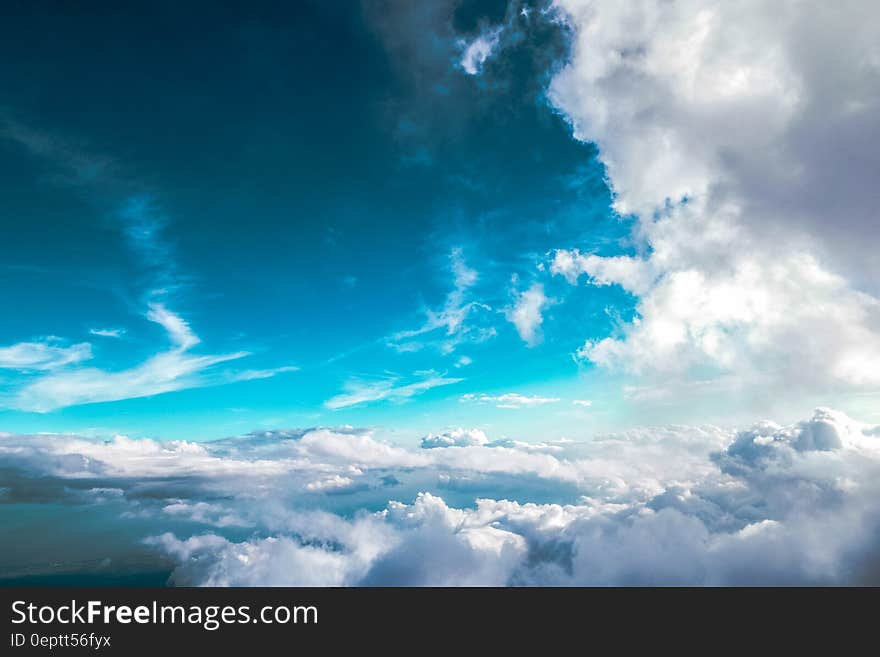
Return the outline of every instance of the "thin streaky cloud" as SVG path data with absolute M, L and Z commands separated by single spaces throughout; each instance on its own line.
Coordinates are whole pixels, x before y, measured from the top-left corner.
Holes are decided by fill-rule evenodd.
M 151 304 L 145 318 L 162 326 L 172 344 L 172 349 L 158 353 L 136 366 L 116 371 L 110 371 L 92 367 L 70 368 L 47 374 L 29 382 L 0 403 L 9 408 L 28 411 L 47 412 L 71 406 L 144 397 L 183 389 L 216 385 L 240 379 L 241 373 L 221 373 L 213 376 L 210 371 L 213 366 L 248 356 L 250 352 L 242 351 L 217 355 L 192 355 L 189 350 L 201 342 L 185 320 L 161 304 Z M 246 378 L 264 378 L 275 373 L 267 370 Z
M 93 357 L 91 344 L 87 343 L 80 343 L 67 346 L 58 338 L 50 337 L 37 341 L 23 342 L 0 348 L 0 369 L 21 370 L 52 370 L 84 361 Z
M 386 400 L 398 401 L 407 399 L 425 392 L 434 388 L 459 383 L 465 379 L 440 376 L 431 376 L 422 380 L 398 386 L 396 378 L 372 382 L 350 381 L 345 387 L 346 391 L 327 400 L 324 404 L 327 409 L 335 410 L 367 403 Z
M 560 402 L 560 398 L 552 397 L 532 396 L 515 393 L 506 393 L 497 395 L 468 393 L 463 395 L 459 398 L 461 402 L 472 402 L 494 404 L 497 408 L 514 409 L 539 406 Z
M 89 330 L 89 334 L 101 337 L 114 338 L 121 338 L 125 333 L 125 329 L 112 328 L 108 328 L 98 329 L 94 328 Z

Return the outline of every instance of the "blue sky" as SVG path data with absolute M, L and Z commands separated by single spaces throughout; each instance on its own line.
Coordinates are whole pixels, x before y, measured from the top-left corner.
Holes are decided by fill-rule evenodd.
M 15 541 L 0 543 L 0 582 L 43 583 L 70 576 L 109 584 L 130 576 L 155 583 L 221 585 L 876 584 L 880 526 L 880 271 L 876 173 L 880 168 L 880 19 L 876 3 L 779 3 L 771 16 L 762 0 L 391 1 L 199 3 L 20 4 L 0 26 L 0 501 L 0 525 L 18 528 Z
M 631 90 L 622 74 L 594 84 L 589 63 L 604 60 L 578 41 L 578 22 L 541 3 L 467 2 L 411 7 L 401 4 L 260 3 L 252 8 L 136 6 L 97 12 L 71 6 L 51 12 L 25 7 L 2 28 L 4 91 L 0 136 L 0 268 L 0 423 L 6 431 L 208 439 L 264 428 L 343 425 L 370 426 L 411 441 L 438 427 L 482 426 L 498 436 L 538 440 L 662 422 L 732 422 L 770 415 L 794 420 L 823 402 L 872 417 L 876 377 L 868 371 L 876 346 L 869 225 L 856 179 L 849 222 L 838 238 L 813 231 L 811 213 L 825 201 L 807 199 L 811 179 L 772 182 L 797 186 L 776 197 L 755 181 L 768 176 L 744 134 L 729 144 L 717 118 L 684 111 L 664 114 L 661 103 L 680 91 L 660 66 L 656 86 L 671 85 L 665 98 Z M 793 245 L 782 278 L 760 268 L 758 252 L 776 242 Z M 808 331 L 820 295 L 837 309 L 823 318 L 865 317 Z M 803 153 L 810 114 L 804 111 L 782 152 Z M 760 115 L 763 89 L 757 80 L 752 101 Z M 803 209 L 777 199 L 803 197 Z M 702 119 L 718 143 L 705 140 Z M 708 84 L 704 93 L 730 94 Z
M 569 126 L 544 97 L 544 84 L 567 54 L 563 27 L 522 17 L 503 62 L 487 61 L 479 76 L 462 69 L 460 40 L 435 25 L 436 49 L 411 60 L 399 56 L 410 45 L 388 42 L 384 21 L 420 19 L 304 3 L 297 7 L 265 6 L 253 10 L 196 12 L 202 25 L 195 39 L 182 9 L 107 14 L 99 20 L 72 7 L 50 16 L 36 10 L 4 34 L 5 95 L 0 162 L 3 173 L 0 297 L 5 309 L 0 345 L 34 344 L 62 352 L 79 346 L 89 352 L 76 362 L 3 368 L 3 427 L 13 431 L 66 431 L 199 438 L 218 437 L 260 427 L 353 423 L 425 429 L 482 420 L 514 434 L 525 414 L 459 400 L 465 394 L 507 394 L 561 399 L 540 415 L 570 419 L 567 425 L 601 422 L 571 400 L 608 396 L 572 355 L 587 337 L 608 335 L 617 316 L 632 314 L 632 298 L 617 288 L 578 290 L 546 272 L 551 250 L 576 243 L 610 256 L 629 250 L 627 223 L 614 214 L 595 147 L 572 140 Z M 151 375 L 115 400 L 89 404 L 90 394 L 55 400 L 19 398 L 21 389 L 47 376 L 93 369 L 123 373 L 174 347 L 167 329 L 150 318 L 150 306 L 160 306 L 187 324 L 200 341 L 187 356 L 241 356 L 203 367 L 167 385 L 180 390 L 151 396 Z M 536 334 L 524 342 L 508 317 L 519 293 L 540 285 L 547 300 Z M 504 18 L 504 3 L 472 3 L 452 15 L 453 29 L 466 36 Z M 378 399 L 328 409 L 345 391 L 372 389 Z

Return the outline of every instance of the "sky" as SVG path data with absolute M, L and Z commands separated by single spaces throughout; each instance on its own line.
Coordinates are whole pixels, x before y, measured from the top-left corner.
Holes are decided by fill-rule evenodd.
M 876 173 L 880 168 L 880 25 L 871 2 L 756 2 L 545 0 L 437 0 L 431 3 L 363 2 L 143 3 L 42 6 L 21 2 L 0 31 L 0 333 L 0 514 L 34 534 L 0 558 L 10 576 L 33 575 L 41 527 L 98 498 L 104 506 L 80 530 L 70 527 L 69 563 L 143 564 L 177 583 L 268 583 L 321 562 L 332 575 L 315 583 L 658 583 L 853 582 L 876 576 L 874 544 L 858 529 L 880 521 L 869 502 L 880 457 L 880 271 Z M 125 525 L 112 556 L 96 554 L 93 530 L 112 532 Z M 259 480 L 274 510 L 263 512 L 236 476 Z M 440 546 L 461 558 L 419 566 L 417 557 Z M 679 557 L 656 549 L 659 535 L 677 536 Z M 840 536 L 815 545 L 803 539 L 818 528 Z M 769 554 L 763 572 L 749 571 L 757 553 Z M 242 553 L 264 566 L 236 571 Z
M 251 9 L 197 11 L 205 26 L 194 40 L 186 12 L 171 6 L 119 13 L 68 8 L 47 14 L 36 7 L 5 27 L 4 55 L 11 92 L 4 97 L 1 165 L 4 171 L 2 263 L 2 416 L 3 427 L 17 431 L 66 431 L 195 439 L 218 438 L 262 427 L 352 424 L 424 430 L 473 420 L 487 409 L 459 401 L 464 394 L 509 394 L 560 399 L 551 415 L 573 427 L 602 422 L 585 417 L 570 401 L 599 394 L 599 385 L 572 356 L 586 337 L 608 334 L 617 316 L 632 314 L 634 301 L 622 289 L 576 290 L 547 272 L 551 249 L 579 243 L 612 255 L 629 251 L 627 222 L 614 214 L 595 147 L 572 139 L 570 128 L 545 97 L 545 85 L 567 52 L 566 29 L 549 21 L 506 15 L 504 3 L 416 10 L 399 6 L 390 15 L 377 5 L 325 7 L 326 3 L 270 4 Z M 511 21 L 506 61 L 467 64 L 465 38 L 505 19 Z M 523 418 L 492 412 L 489 421 L 507 433 Z M 161 317 L 187 325 L 193 337 L 182 344 Z M 419 29 L 435 32 L 436 47 L 425 51 L 417 41 Z M 611 403 L 604 414 L 622 415 Z

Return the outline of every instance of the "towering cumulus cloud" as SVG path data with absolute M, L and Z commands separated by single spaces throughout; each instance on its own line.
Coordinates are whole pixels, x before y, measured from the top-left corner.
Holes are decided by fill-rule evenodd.
M 875 387 L 880 381 L 880 261 L 876 257 L 878 219 L 876 173 L 880 164 L 880 8 L 874 3 L 766 2 L 747 0 L 711 4 L 695 0 L 618 2 L 599 0 L 559 0 L 557 4 L 576 35 L 570 64 L 551 82 L 550 99 L 572 124 L 576 138 L 598 144 L 619 214 L 636 216 L 633 256 L 605 257 L 568 248 L 556 252 L 551 269 L 574 283 L 583 275 L 593 285 L 617 284 L 638 297 L 637 319 L 622 326 L 619 335 L 585 343 L 579 355 L 595 363 L 637 372 L 679 376 L 725 374 L 739 381 L 771 383 L 778 389 Z

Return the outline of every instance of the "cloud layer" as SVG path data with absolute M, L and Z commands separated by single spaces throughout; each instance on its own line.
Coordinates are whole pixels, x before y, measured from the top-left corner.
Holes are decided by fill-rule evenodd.
M 331 585 L 838 584 L 876 581 L 880 516 L 875 504 L 880 478 L 880 427 L 867 426 L 829 409 L 818 409 L 811 419 L 785 427 L 765 421 L 739 433 L 712 427 L 666 427 L 596 437 L 588 442 L 523 443 L 490 439 L 480 430 L 457 429 L 426 436 L 414 450 L 387 443 L 360 429 L 318 429 L 258 433 L 209 443 L 161 442 L 117 437 L 108 443 L 69 436 L 0 436 L 3 502 L 42 501 L 107 506 L 109 523 L 145 522 L 141 543 L 175 563 L 171 582 L 183 585 Z

